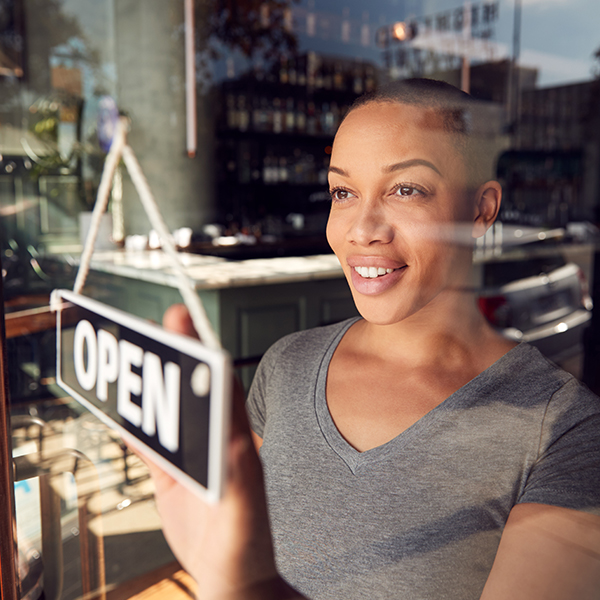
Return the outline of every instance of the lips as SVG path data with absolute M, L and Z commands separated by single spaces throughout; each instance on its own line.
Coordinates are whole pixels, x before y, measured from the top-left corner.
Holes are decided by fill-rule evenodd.
M 370 256 L 355 256 L 347 258 L 347 262 L 351 269 L 350 276 L 353 288 L 359 293 L 369 295 L 373 295 L 382 293 L 397 283 L 404 275 L 407 269 L 407 265 L 394 260 L 382 257 Z

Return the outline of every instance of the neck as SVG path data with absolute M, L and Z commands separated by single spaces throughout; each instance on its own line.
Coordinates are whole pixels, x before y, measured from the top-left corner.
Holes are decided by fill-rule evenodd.
M 406 364 L 421 366 L 436 363 L 448 365 L 452 363 L 463 364 L 465 360 L 480 353 L 483 346 L 487 347 L 490 342 L 502 345 L 504 341 L 487 323 L 477 308 L 474 293 L 466 291 L 447 292 L 443 298 L 439 297 L 418 312 L 397 323 L 382 325 L 362 321 L 360 333 L 365 350 L 385 355 L 389 359 L 400 359 Z

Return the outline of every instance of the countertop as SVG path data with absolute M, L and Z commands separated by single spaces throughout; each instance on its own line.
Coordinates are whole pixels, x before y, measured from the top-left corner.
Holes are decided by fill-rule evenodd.
M 179 256 L 186 273 L 194 283 L 196 289 L 214 289 L 306 281 L 317 279 L 334 279 L 343 277 L 343 270 L 334 254 L 294 257 L 282 257 L 233 261 L 217 257 L 180 252 Z M 90 266 L 91 270 L 177 288 L 177 280 L 169 257 L 162 250 L 130 251 L 119 250 L 97 252 L 93 254 Z M 79 263 L 79 255 L 62 255 L 62 259 L 74 265 Z

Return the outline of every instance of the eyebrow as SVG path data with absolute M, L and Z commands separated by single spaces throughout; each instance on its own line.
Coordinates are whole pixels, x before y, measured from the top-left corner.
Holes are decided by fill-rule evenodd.
M 441 176 L 441 173 L 437 167 L 432 163 L 424 159 L 411 159 L 383 167 L 383 172 L 388 173 L 406 169 L 413 166 L 424 166 L 429 168 Z M 333 166 L 329 166 L 329 172 L 338 174 L 345 177 L 349 177 L 349 173 L 343 169 Z

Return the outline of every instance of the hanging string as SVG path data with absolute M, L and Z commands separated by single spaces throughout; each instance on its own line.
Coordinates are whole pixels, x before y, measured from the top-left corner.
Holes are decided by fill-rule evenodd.
M 106 158 L 97 195 L 96 202 L 92 214 L 90 225 L 82 253 L 80 263 L 73 290 L 76 293 L 81 293 L 89 271 L 90 260 L 94 250 L 94 246 L 101 223 L 102 216 L 106 210 L 113 180 L 114 174 L 121 157 L 123 148 L 126 142 L 126 123 L 124 119 L 119 119 L 115 131 L 112 143 L 108 154 Z
M 125 238 L 123 206 L 122 201 L 123 197 L 122 178 L 121 170 L 118 165 L 114 174 L 111 196 L 110 209 L 113 217 L 112 230 L 112 238 L 115 243 L 123 243 Z
M 201 300 L 196 291 L 193 283 L 184 270 L 171 233 L 165 223 L 152 192 L 132 149 L 126 143 L 127 119 L 121 118 L 118 123 L 110 150 L 107 156 L 91 221 L 90 229 L 86 239 L 77 276 L 73 290 L 80 294 L 87 276 L 95 241 L 100 225 L 101 217 L 106 209 L 111 185 L 117 165 L 122 157 L 152 226 L 159 234 L 164 251 L 171 258 L 177 281 L 177 285 L 195 327 L 203 343 L 210 348 L 217 349 L 221 347 L 220 342 L 213 330 Z

